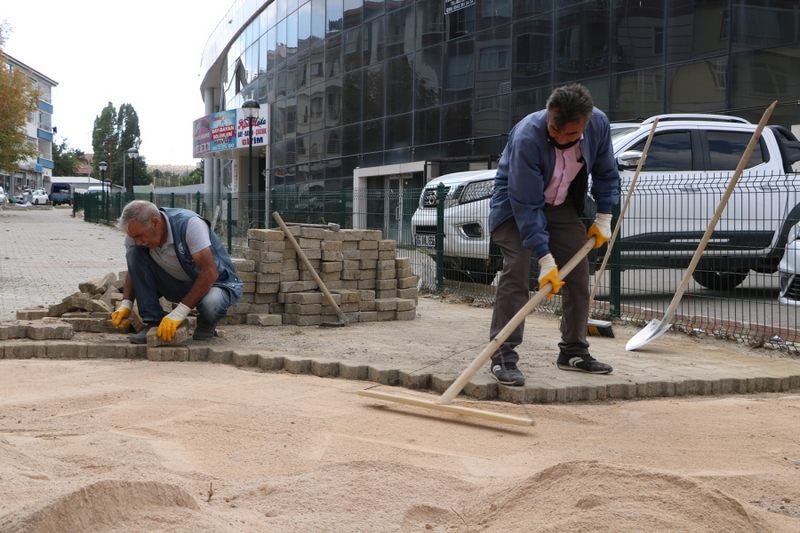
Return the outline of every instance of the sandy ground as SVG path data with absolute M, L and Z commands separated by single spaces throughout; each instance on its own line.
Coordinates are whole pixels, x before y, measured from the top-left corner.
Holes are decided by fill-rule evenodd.
M 0 383 L 0 531 L 744 531 L 799 531 L 800 523 L 800 396 L 795 394 L 671 399 L 561 406 L 519 405 L 459 400 L 461 404 L 536 418 L 536 427 L 518 428 L 460 419 L 400 406 L 392 407 L 352 394 L 366 385 L 362 382 L 243 370 L 218 364 L 104 360 L 86 361 L 3 360 Z

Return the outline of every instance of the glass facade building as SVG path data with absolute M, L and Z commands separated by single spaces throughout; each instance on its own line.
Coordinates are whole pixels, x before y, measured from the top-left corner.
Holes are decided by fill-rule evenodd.
M 447 0 L 237 0 L 214 31 L 203 53 L 201 90 L 209 113 L 238 107 L 252 97 L 269 109 L 270 143 L 259 153 L 259 191 L 298 185 L 325 190 L 421 186 L 430 178 L 451 171 L 491 167 L 502 151 L 508 130 L 524 115 L 542 108 L 553 86 L 578 81 L 590 88 L 596 103 L 614 121 L 644 118 L 659 113 L 728 113 L 756 121 L 772 99 L 781 101 L 771 122 L 792 127 L 800 122 L 800 2 L 785 0 L 478 0 L 468 6 L 445 15 Z M 230 164 L 223 160 L 212 167 L 224 177 Z M 228 161 L 246 154 L 232 153 Z

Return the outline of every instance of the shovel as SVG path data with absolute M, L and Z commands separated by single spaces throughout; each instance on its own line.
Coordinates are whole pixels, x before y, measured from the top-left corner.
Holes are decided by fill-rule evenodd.
M 710 238 L 742 173 L 760 137 L 761 133 L 769 120 L 777 104 L 777 99 L 764 112 L 746 148 L 706 230 L 698 246 L 671 302 L 662 319 L 653 319 L 649 324 L 630 339 L 625 346 L 626 350 L 632 351 L 641 347 L 664 334 L 671 326 L 672 319 L 694 271 Z

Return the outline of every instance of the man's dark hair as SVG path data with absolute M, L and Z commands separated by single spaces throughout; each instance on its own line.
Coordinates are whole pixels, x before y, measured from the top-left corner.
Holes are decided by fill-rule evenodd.
M 575 83 L 562 86 L 555 89 L 548 98 L 546 107 L 548 111 L 556 111 L 553 115 L 553 119 L 557 128 L 562 128 L 566 123 L 576 122 L 583 118 L 588 121 L 591 116 L 594 105 L 592 97 L 588 89 L 582 84 Z

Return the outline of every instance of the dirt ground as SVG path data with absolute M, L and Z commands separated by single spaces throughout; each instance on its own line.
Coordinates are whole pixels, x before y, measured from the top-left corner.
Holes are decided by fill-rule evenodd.
M 5 360 L 0 360 L 0 531 L 303 531 L 786 531 L 800 531 L 800 395 L 793 393 L 586 403 L 548 406 L 457 400 L 460 405 L 535 418 L 536 427 L 521 428 L 379 402 L 354 394 L 374 383 L 251 370 L 210 363 L 170 363 L 135 360 Z M 359 325 L 325 332 L 315 328 L 246 329 L 229 327 L 224 340 L 309 355 L 380 352 L 386 361 L 399 358 L 405 348 L 436 332 L 438 308 L 421 305 L 420 318 L 412 322 Z M 428 356 L 440 360 L 456 332 L 446 321 L 437 324 L 446 331 Z M 461 333 L 464 348 L 485 332 L 484 310 L 471 308 L 478 332 Z M 527 363 L 527 372 L 549 371 L 550 362 Z M 433 398 L 425 393 L 397 389 L 404 394 Z M 531 334 L 531 347 L 547 341 Z M 465 357 L 472 360 L 477 351 L 467 349 Z M 598 349 L 614 351 L 597 340 Z

